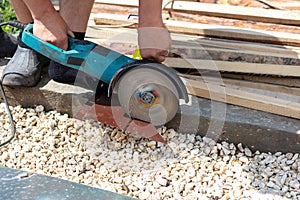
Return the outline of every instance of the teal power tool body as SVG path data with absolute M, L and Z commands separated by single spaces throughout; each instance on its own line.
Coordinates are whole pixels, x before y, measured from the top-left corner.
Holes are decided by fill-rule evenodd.
M 108 95 L 116 93 L 121 106 L 128 115 L 133 118 L 148 122 L 156 126 L 163 125 L 172 119 L 178 111 L 179 105 L 179 99 L 183 99 L 188 103 L 188 97 L 186 89 L 181 79 L 177 76 L 176 71 L 162 64 L 148 61 L 139 61 L 107 48 L 86 40 L 79 40 L 69 37 L 69 50 L 63 50 L 34 36 L 32 32 L 33 28 L 32 23 L 24 29 L 22 36 L 22 41 L 34 50 L 52 60 L 69 67 L 80 70 L 108 84 L 109 88 Z

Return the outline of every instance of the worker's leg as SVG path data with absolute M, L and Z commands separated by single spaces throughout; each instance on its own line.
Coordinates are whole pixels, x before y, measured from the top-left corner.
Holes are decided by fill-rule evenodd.
M 86 0 L 82 1 L 74 0 L 60 0 L 60 14 L 74 33 L 76 39 L 84 40 L 85 34 L 91 10 L 94 4 L 94 0 Z M 54 80 L 61 82 L 74 82 L 77 74 L 77 70 L 63 66 L 51 60 L 49 67 L 49 76 Z
M 5 32 L 0 27 L 0 57 L 9 57 L 13 56 L 15 51 L 16 51 L 17 45 L 17 41 L 16 39 Z M 26 6 L 22 0 L 12 0 L 11 3 L 11 4 L 14 8 L 16 14 L 19 21 L 26 24 L 29 23 L 30 23 L 33 21 L 29 10 L 28 10 Z
M 29 10 L 25 4 L 22 0 L 10 0 L 11 4 L 14 9 L 15 13 L 17 17 L 18 21 L 22 22 L 20 23 L 28 24 L 33 22 L 33 19 Z
M 61 0 L 60 3 L 60 14 L 66 22 L 72 31 L 77 32 L 85 32 L 87 27 L 87 24 L 89 19 L 90 13 L 94 3 L 94 0 L 86 0 L 82 1 L 74 0 Z
M 32 86 L 36 84 L 40 80 L 41 68 L 47 64 L 47 59 L 33 51 L 33 50 L 29 48 L 21 41 L 21 37 L 19 35 L 18 40 L 18 45 L 16 51 L 4 70 L 2 80 L 3 84 L 9 86 Z M 22 0 L 10 0 L 19 21 L 25 24 L 32 23 L 33 21 L 30 12 L 27 7 Z
M 0 58 L 8 57 L 12 57 L 14 54 L 16 50 L 17 46 L 17 39 L 13 36 L 9 34 L 2 30 L 1 26 L 0 28 Z

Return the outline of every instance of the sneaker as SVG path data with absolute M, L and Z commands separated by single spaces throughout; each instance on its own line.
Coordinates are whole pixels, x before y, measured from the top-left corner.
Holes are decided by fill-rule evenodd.
M 82 71 L 69 67 L 63 65 L 51 60 L 49 65 L 48 70 L 49 77 L 53 80 L 57 82 L 69 84 L 72 84 L 91 90 L 95 89 L 99 87 L 104 87 L 102 86 L 106 84 L 97 78 L 90 75 Z
M 2 80 L 3 85 L 16 87 L 19 86 L 31 87 L 36 85 L 39 81 L 41 77 L 41 72 L 43 67 L 48 65 L 49 61 L 48 59 L 32 50 L 32 49 L 18 45 L 15 53 L 3 71 Z
M 3 31 L 0 26 L 0 58 L 8 57 L 12 57 L 14 54 L 17 48 L 18 43 L 17 38 Z
M 78 70 L 68 67 L 51 60 L 49 66 L 48 71 L 49 77 L 55 81 L 62 83 L 67 83 L 71 84 L 75 82 L 78 71 Z

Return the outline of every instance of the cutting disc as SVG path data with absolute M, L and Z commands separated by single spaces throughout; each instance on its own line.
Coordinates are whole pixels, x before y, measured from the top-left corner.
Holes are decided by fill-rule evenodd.
M 120 79 L 117 85 L 117 90 L 118 98 L 119 102 L 124 109 L 126 113 L 132 117 L 151 123 L 156 126 L 163 125 L 169 121 L 174 117 L 178 110 L 179 103 L 178 92 L 176 87 L 170 79 L 163 73 L 150 67 L 141 66 L 143 67 L 136 67 L 130 70 L 123 75 Z

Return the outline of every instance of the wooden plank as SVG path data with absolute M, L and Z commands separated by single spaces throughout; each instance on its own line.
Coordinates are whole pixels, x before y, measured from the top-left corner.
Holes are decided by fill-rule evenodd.
M 300 66 L 286 65 L 263 64 L 254 63 L 238 62 L 221 61 L 209 60 L 191 59 L 173 58 L 167 58 L 164 63 L 168 66 L 174 68 L 186 68 L 191 69 L 208 70 L 213 71 L 234 72 L 252 74 L 276 75 L 281 76 L 300 77 Z
M 265 83 L 260 83 L 251 81 L 234 79 L 221 77 L 216 77 L 204 75 L 199 76 L 199 75 L 178 74 L 182 77 L 187 78 L 192 80 L 206 82 L 211 84 L 224 85 L 234 88 L 242 88 L 246 91 L 250 91 L 254 89 L 256 93 L 263 94 L 268 96 L 268 94 L 266 93 L 273 93 L 269 96 L 271 96 L 279 98 L 288 98 L 293 97 L 291 98 L 295 102 L 299 102 L 300 104 L 300 88 L 290 87 L 284 86 Z
M 267 53 L 281 54 L 292 55 L 296 55 L 296 56 L 300 55 L 300 47 L 281 45 L 271 44 L 265 43 L 261 43 L 253 41 L 249 42 L 245 41 L 232 40 L 226 39 L 214 38 L 202 36 L 198 36 L 182 34 L 178 33 L 172 33 L 172 38 L 174 38 L 176 42 L 177 41 L 183 44 L 187 43 L 187 45 L 193 45 L 197 44 L 220 48 L 224 48 L 240 50 L 247 50 Z
M 300 55 L 295 54 L 295 56 L 292 52 L 289 54 L 284 54 L 254 51 L 248 50 L 239 49 L 217 48 L 208 47 L 205 45 L 203 46 L 199 44 L 199 47 L 195 47 L 191 45 L 177 45 L 175 40 L 170 51 L 172 54 L 179 55 L 185 59 L 206 59 L 210 58 L 212 60 L 234 61 L 254 63 L 266 63 L 270 64 L 293 65 L 300 65 Z
M 201 46 L 206 48 L 216 48 L 224 50 L 234 50 L 238 52 L 246 52 L 250 54 L 256 53 L 268 56 L 274 56 L 295 59 L 300 59 L 300 48 L 291 46 L 278 45 L 253 42 L 239 41 L 207 37 L 189 35 L 177 33 L 172 33 L 173 46 L 176 45 L 175 49 L 176 48 L 181 46 L 183 47 L 185 46 L 191 48 L 197 47 Z M 92 13 L 87 31 L 87 37 L 90 38 L 97 37 L 95 38 L 102 38 L 98 40 L 109 40 L 110 43 L 114 42 L 130 42 L 135 43 L 137 42 L 136 38 L 138 34 L 133 31 L 130 31 L 130 29 L 103 28 L 99 31 L 96 30 L 102 27 L 95 25 L 94 20 L 95 15 Z M 130 32 L 132 36 L 129 41 L 128 37 L 124 37 L 129 34 L 127 33 Z M 117 34 L 120 37 L 116 37 Z M 101 36 L 99 37 L 99 33 Z
M 256 30 L 226 26 L 218 26 L 203 24 L 165 20 L 164 22 L 169 31 L 173 32 L 189 34 L 202 35 L 212 37 L 232 39 L 239 40 L 251 41 L 260 42 L 266 42 L 278 44 L 286 44 L 291 45 L 300 46 L 300 34 L 287 33 L 266 31 Z M 110 14 L 100 14 L 95 16 L 94 20 L 96 24 L 102 24 L 121 25 L 131 23 L 135 24 L 131 27 L 136 28 L 137 19 L 131 20 L 126 20 L 127 16 L 118 15 Z
M 265 53 L 270 54 L 274 54 L 272 55 L 278 54 L 278 56 L 283 55 L 287 55 L 285 56 L 296 58 L 300 58 L 300 48 L 298 47 L 279 45 L 275 45 L 259 43 L 256 42 L 238 41 L 223 39 L 217 39 L 204 37 L 202 38 L 195 38 L 189 39 L 190 43 L 192 42 L 202 44 L 200 45 L 205 45 L 213 47 L 223 48 L 227 48 L 239 50 L 246 50 Z
M 223 38 L 235 40 L 250 41 L 266 43 L 281 44 L 296 46 L 300 46 L 300 34 L 286 33 L 278 32 L 264 31 L 251 29 L 231 27 L 229 26 L 217 26 L 213 25 L 201 24 L 186 22 L 182 22 L 166 20 L 164 22 L 168 29 L 172 32 L 191 34 L 206 36 L 210 37 Z
M 209 38 L 200 36 L 187 35 L 183 34 L 176 33 L 172 33 L 173 44 L 176 43 L 176 45 L 184 45 L 194 47 L 201 45 L 209 47 L 220 48 L 239 51 L 242 52 L 245 50 L 249 50 L 253 52 L 260 52 L 267 55 L 269 51 L 272 54 L 285 55 L 298 58 L 300 52 L 300 48 L 288 46 L 278 45 L 273 45 L 253 42 L 237 41 L 222 39 Z M 132 44 L 133 46 L 137 44 L 137 31 L 126 28 L 99 28 L 99 26 L 93 27 L 95 26 L 93 14 L 92 13 L 87 33 L 87 39 L 99 44 L 104 45 L 108 45 L 109 48 L 111 43 L 124 43 L 124 42 Z M 283 77 L 271 76 L 256 74 L 258 75 L 241 73 L 224 72 L 220 72 L 222 77 L 226 77 L 239 80 L 248 80 L 253 82 L 262 83 L 269 83 L 275 85 L 282 85 L 292 87 L 300 87 L 300 79 L 296 77 Z M 115 50 L 120 49 L 117 46 Z
M 180 42 L 173 40 L 172 48 L 171 46 L 170 50 L 169 57 L 180 57 L 184 59 L 206 59 L 210 58 L 211 60 L 234 61 L 254 63 L 263 63 L 281 65 L 300 65 L 300 55 L 271 53 L 265 52 L 254 51 L 244 50 L 243 49 L 239 50 L 226 48 L 215 48 L 207 47 L 207 45 L 201 46 L 203 45 L 192 43 L 188 43 L 183 44 Z M 132 54 L 136 47 L 136 42 L 124 42 L 124 40 L 108 40 L 101 45 L 105 45 L 116 51 L 121 52 L 125 54 Z
M 253 42 L 239 41 L 223 39 L 203 37 L 204 36 L 196 36 L 177 33 L 172 33 L 171 35 L 173 40 L 172 45 L 175 48 L 205 48 L 218 49 L 222 51 L 234 51 L 243 53 L 243 52 L 251 54 L 263 55 L 267 56 L 287 58 L 296 59 L 300 59 L 300 48 L 298 47 L 279 45 L 275 45 Z M 100 32 L 96 30 L 102 27 L 95 25 L 94 20 L 95 16 L 93 13 L 89 22 L 87 33 L 87 38 L 95 37 L 99 38 L 98 35 L 101 34 L 100 40 L 107 40 L 111 43 L 128 43 L 126 42 L 136 43 L 137 34 L 134 35 L 135 32 L 128 29 L 102 28 Z M 128 33 L 129 31 L 133 37 L 128 42 L 128 37 L 124 38 Z M 123 18 L 122 22 L 127 19 Z M 117 34 L 120 37 L 116 37 Z
M 183 12 L 193 13 L 205 15 L 209 16 L 229 18 L 234 19 L 247 20 L 271 23 L 291 25 L 300 25 L 300 13 L 295 11 L 281 10 L 274 10 L 270 9 L 258 8 L 239 6 L 224 5 L 218 4 L 213 4 L 194 2 L 175 1 L 172 8 L 170 4 L 166 7 L 167 10 L 171 10 Z
M 272 2 L 271 2 L 268 0 L 257 0 L 257 1 L 266 5 L 273 9 L 286 10 L 282 7 L 280 6 L 282 5 L 277 5 Z
M 164 6 L 163 6 L 165 10 L 170 10 L 182 12 L 198 14 L 217 17 L 221 17 L 235 19 L 247 20 L 264 22 L 271 23 L 283 24 L 292 25 L 296 25 L 296 26 L 300 25 L 300 13 L 295 11 L 281 10 L 274 10 L 259 8 L 236 6 L 225 5 L 204 3 L 197 2 L 177 1 L 170 3 L 166 3 L 169 1 L 163 1 L 165 2 Z M 138 0 L 117 1 L 113 0 L 96 0 L 96 3 L 108 4 L 113 5 L 131 6 L 138 7 Z
M 259 83 L 269 83 L 269 84 L 285 86 L 292 87 L 296 87 L 300 88 L 300 78 L 296 77 L 277 77 L 261 75 L 246 74 L 236 73 L 225 72 L 221 72 L 221 76 L 224 78 L 229 78 L 239 80 L 241 81 L 246 80 Z
M 128 0 L 124 1 L 110 0 L 95 0 L 95 3 L 99 3 L 103 4 L 114 5 L 124 6 L 133 7 L 138 7 L 139 3 L 139 0 Z
M 220 85 L 218 85 L 182 78 L 187 88 L 188 93 L 196 96 L 218 101 L 249 108 L 289 117 L 300 119 L 300 103 L 288 101 L 287 100 L 275 98 L 267 96 L 244 91 L 235 89 Z
M 257 1 L 262 2 L 275 8 L 285 10 L 300 10 L 300 2 L 297 0 L 293 0 L 295 1 L 291 0 L 282 1 L 272 0 L 259 0 Z

